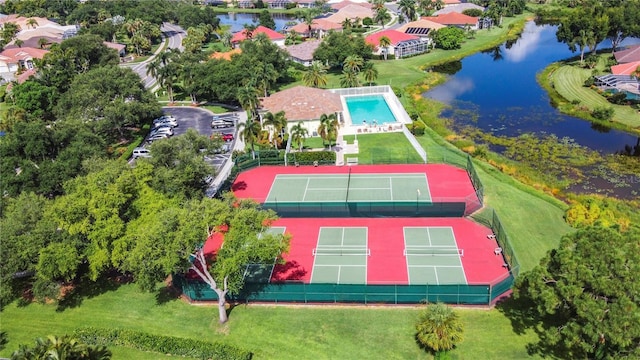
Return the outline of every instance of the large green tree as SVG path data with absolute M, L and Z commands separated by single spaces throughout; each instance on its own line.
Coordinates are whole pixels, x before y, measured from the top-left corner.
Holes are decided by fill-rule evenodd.
M 432 37 L 435 43 L 435 47 L 446 50 L 459 49 L 466 38 L 464 30 L 457 27 L 449 26 L 435 31 Z
M 358 56 L 366 61 L 372 58 L 373 47 L 365 42 L 362 36 L 355 34 L 348 34 L 340 32 L 330 32 L 329 35 L 325 36 L 322 42 L 314 53 L 313 58 L 334 68 L 341 68 L 346 58 L 350 56 Z
M 309 66 L 303 75 L 303 81 L 306 86 L 317 88 L 321 88 L 327 86 L 327 71 L 325 66 L 319 61 L 313 61 L 310 67 Z
M 563 19 L 557 31 L 556 36 L 559 41 L 567 44 L 571 51 L 579 50 L 581 62 L 584 60 L 584 53 L 588 47 L 594 53 L 598 43 L 605 39 L 609 31 L 609 17 L 605 12 L 603 6 L 591 6 L 587 7 L 581 7 L 575 10 L 568 16 Z
M 222 215 L 218 212 L 214 212 L 217 222 L 208 224 L 224 230 L 220 235 L 224 237 L 223 246 L 217 249 L 212 261 L 208 262 L 201 248 L 192 255 L 193 263 L 191 269 L 218 295 L 219 323 L 227 322 L 227 314 L 225 306 L 227 293 L 238 293 L 244 285 L 244 270 L 247 264 L 272 264 L 276 261 L 282 260 L 281 255 L 288 251 L 290 237 L 280 234 L 273 234 L 266 231 L 276 219 L 276 214 L 271 210 L 261 210 L 258 204 L 252 200 L 244 199 L 237 199 L 228 194 L 224 200 L 227 211 Z M 211 234 L 212 226 L 205 229 Z
M 621 233 L 616 227 L 604 227 L 597 225 L 583 228 L 562 238 L 558 248 L 549 252 L 535 268 L 518 278 L 514 290 L 515 299 L 523 302 L 523 307 L 530 309 L 524 315 L 528 324 L 535 329 L 539 336 L 539 342 L 533 348 L 543 354 L 572 359 L 640 359 L 640 280 L 637 276 L 640 272 L 640 231 L 637 227 Z
M 28 118 L 32 120 L 36 119 L 49 120 L 53 120 L 53 109 L 58 97 L 58 93 L 55 88 L 44 85 L 40 82 L 35 80 L 29 80 L 15 86 L 11 90 L 13 100 L 15 105 L 25 110 L 28 114 Z
M 143 86 L 138 75 L 130 69 L 113 66 L 107 66 L 92 70 L 75 78 L 67 92 L 63 94 L 56 108 L 56 113 L 59 119 L 77 119 L 88 123 L 94 131 L 108 139 L 119 140 L 124 137 L 128 127 L 139 127 L 161 114 L 161 109 L 156 99 Z

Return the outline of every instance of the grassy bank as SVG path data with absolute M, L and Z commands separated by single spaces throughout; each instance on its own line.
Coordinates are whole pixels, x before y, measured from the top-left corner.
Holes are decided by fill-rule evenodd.
M 640 114 L 637 110 L 627 106 L 613 104 L 595 90 L 584 86 L 585 81 L 592 75 L 592 70 L 582 67 L 576 60 L 551 64 L 536 77 L 541 86 L 546 90 L 556 106 L 561 112 L 600 124 L 607 127 L 611 127 L 634 133 L 640 134 Z M 610 107 L 614 109 L 614 114 L 610 121 L 598 120 L 591 115 L 591 111 L 599 107 Z
M 217 324 L 217 308 L 210 306 L 191 306 L 179 300 L 164 300 L 159 302 L 155 295 L 141 292 L 133 285 L 124 285 L 84 300 L 81 304 L 59 311 L 52 305 L 33 304 L 23 307 L 12 305 L 4 310 L 2 316 L 2 329 L 8 333 L 10 342 L 0 355 L 7 356 L 22 343 L 31 343 L 33 338 L 55 333 L 70 333 L 78 326 L 112 327 L 134 329 L 151 333 L 198 339 L 205 341 L 221 341 L 243 347 L 255 353 L 254 359 L 334 359 L 338 358 L 395 359 L 428 359 L 432 358 L 415 344 L 413 327 L 419 308 L 415 307 L 318 307 L 238 306 L 231 313 L 229 323 L 223 326 Z M 527 358 L 526 343 L 535 340 L 535 334 L 518 335 L 513 332 L 508 318 L 498 311 L 459 309 L 465 328 L 465 340 L 454 353 L 458 359 L 474 359 L 479 353 L 485 359 Z M 156 359 L 161 358 L 177 358 L 159 354 L 134 351 L 128 348 L 114 347 L 114 358 Z

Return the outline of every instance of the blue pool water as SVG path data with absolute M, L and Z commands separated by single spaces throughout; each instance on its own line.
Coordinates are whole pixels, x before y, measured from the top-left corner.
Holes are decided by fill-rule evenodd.
M 397 121 L 389 107 L 383 95 L 368 95 L 366 96 L 360 96 L 346 97 L 345 100 L 353 125 L 374 124 L 395 123 Z

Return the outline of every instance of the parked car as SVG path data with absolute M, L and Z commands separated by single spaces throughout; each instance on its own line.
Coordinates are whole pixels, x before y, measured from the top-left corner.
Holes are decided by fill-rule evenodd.
M 165 139 L 169 137 L 169 135 L 162 133 L 158 134 L 150 135 L 147 139 L 148 142 L 152 142 L 156 140 Z
M 216 128 L 230 128 L 234 126 L 234 122 L 231 120 L 218 119 L 214 119 L 211 124 L 211 127 L 215 129 Z
M 132 156 L 133 156 L 133 158 L 143 157 L 145 158 L 149 158 L 151 157 L 151 153 L 150 150 L 142 147 L 136 147 L 138 148 L 134 148 Z
M 231 133 L 226 133 L 222 134 L 222 139 L 226 142 L 233 141 L 234 137 L 235 136 Z
M 166 117 L 162 117 L 162 118 L 155 119 L 153 122 L 153 126 L 156 127 L 163 125 L 169 125 L 173 127 L 177 127 L 178 125 L 178 123 L 176 119 L 171 117 L 171 118 Z
M 173 128 L 169 126 L 164 126 L 162 127 L 156 128 L 151 131 L 149 135 L 152 136 L 152 135 L 161 134 L 167 134 L 168 136 L 172 136 L 174 133 Z

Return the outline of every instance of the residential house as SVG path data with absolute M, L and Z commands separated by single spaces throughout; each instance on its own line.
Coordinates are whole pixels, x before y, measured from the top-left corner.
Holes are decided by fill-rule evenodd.
M 109 48 L 113 49 L 117 51 L 119 56 L 122 57 L 124 57 L 126 53 L 126 45 L 117 43 L 110 42 L 106 42 L 106 41 L 102 43 Z
M 343 8 L 349 5 L 354 5 L 364 7 L 370 9 L 374 8 L 372 4 L 368 2 L 358 2 L 349 0 L 345 0 L 337 2 L 333 3 L 329 3 L 332 10 L 338 11 Z
M 395 30 L 411 35 L 417 36 L 427 43 L 430 47 L 432 43 L 431 34 L 436 30 L 447 27 L 445 25 L 428 20 L 420 19 L 419 20 L 407 23 L 404 24 Z
M 633 76 L 640 67 L 640 60 L 638 61 L 630 62 L 611 66 L 611 73 L 614 75 L 629 75 Z
M 370 18 L 373 19 L 374 15 L 373 10 L 364 6 L 357 4 L 350 4 L 338 10 L 335 14 L 325 18 L 327 20 L 338 24 L 342 24 L 347 18 L 351 21 L 355 21 L 357 20 L 361 21 L 366 18 Z
M 322 18 L 318 18 L 313 20 L 311 27 L 311 31 L 309 31 L 309 26 L 304 23 L 299 23 L 287 29 L 288 33 L 294 31 L 298 34 L 306 38 L 312 38 L 310 37 L 320 38 L 324 37 L 329 31 L 342 31 L 342 25 Z
M 272 42 L 281 47 L 285 47 L 285 36 L 273 30 L 266 27 L 259 25 L 251 34 L 251 38 L 255 38 L 259 34 L 265 34 Z M 234 34 L 231 40 L 232 47 L 239 47 L 240 42 L 247 40 L 247 29 L 243 29 L 243 30 Z
M 614 56 L 616 60 L 619 64 L 640 61 L 640 44 L 627 47 L 625 49 L 614 52 Z
M 327 90 L 314 88 L 303 86 L 296 86 L 273 94 L 270 96 L 262 99 L 262 111 L 274 113 L 284 111 L 288 122 L 288 129 L 302 121 L 303 125 L 312 136 L 317 136 L 317 130 L 320 124 L 319 118 L 324 114 L 336 114 L 339 120 L 341 119 L 343 110 L 341 96 Z
M 292 61 L 296 62 L 305 66 L 311 66 L 313 59 L 313 55 L 315 51 L 319 46 L 321 42 L 320 40 L 312 40 L 308 41 L 305 41 L 299 44 L 287 46 L 285 49 L 289 54 Z
M 471 30 L 477 30 L 479 27 L 479 17 L 473 17 L 469 16 L 459 13 L 455 12 L 451 12 L 436 16 L 422 17 L 423 20 L 428 20 L 448 26 L 455 26 L 461 28 L 468 28 Z
M 383 31 L 373 33 L 365 38 L 365 42 L 372 45 L 374 48 L 374 54 L 384 56 L 385 54 L 389 55 L 393 55 L 397 60 L 405 57 L 423 53 L 428 51 L 428 42 L 417 36 L 391 29 L 388 29 Z M 386 47 L 380 47 L 380 39 L 383 37 L 387 37 L 390 41 L 390 45 Z
M 21 47 L 23 48 L 16 48 L 4 49 L 0 54 L 0 75 L 7 80 L 13 80 L 17 73 L 34 68 L 34 59 L 42 59 L 49 51 L 36 48 Z

